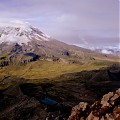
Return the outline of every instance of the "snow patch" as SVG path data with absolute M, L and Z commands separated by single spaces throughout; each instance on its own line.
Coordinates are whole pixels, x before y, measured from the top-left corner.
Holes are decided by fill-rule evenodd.
M 43 33 L 41 35 L 44 37 L 49 38 L 51 37 L 46 34 Z
M 7 26 L 12 27 L 16 27 L 25 28 L 29 28 L 30 26 L 31 25 L 27 22 L 22 21 L 18 20 L 15 20 L 11 21 L 0 21 L 0 27 L 9 27 Z
M 0 21 L 0 43 L 5 42 L 15 42 L 20 44 L 25 43 L 26 45 L 29 41 L 33 40 L 44 41 L 49 41 L 50 36 L 47 35 L 43 33 L 36 28 L 31 26 L 28 22 L 26 22 L 18 20 L 15 20 L 11 21 Z

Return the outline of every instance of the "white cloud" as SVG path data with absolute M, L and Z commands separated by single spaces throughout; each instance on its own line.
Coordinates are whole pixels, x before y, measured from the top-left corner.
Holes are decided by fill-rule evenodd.
M 105 49 L 104 48 L 101 52 L 104 54 L 112 54 L 112 52 Z
M 97 39 L 91 39 L 94 37 L 95 38 L 103 37 L 118 38 L 119 36 L 119 5 L 117 0 L 46 0 L 4 0 L 0 2 L 0 19 L 5 19 L 9 20 L 14 19 L 19 19 L 26 20 L 31 23 L 38 27 L 46 33 L 60 40 L 70 43 L 80 44 L 82 43 L 87 44 L 95 44 L 93 45 L 100 44 L 104 44 L 108 42 L 108 44 L 114 43 L 118 43 L 118 39 L 116 40 L 112 40 L 112 42 L 109 42 L 110 40 L 106 39 L 104 43 L 103 40 Z M 86 40 L 85 36 L 91 36 L 92 38 L 88 37 Z M 85 40 L 84 40 L 80 38 L 85 38 Z

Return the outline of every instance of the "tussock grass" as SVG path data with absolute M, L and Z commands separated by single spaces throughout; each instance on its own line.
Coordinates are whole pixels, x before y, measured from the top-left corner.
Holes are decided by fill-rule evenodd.
M 27 79 L 45 79 L 43 78 L 51 79 L 55 78 L 61 75 L 69 73 L 73 73 L 82 71 L 87 70 L 85 71 L 96 70 L 103 68 L 103 67 L 107 67 L 115 63 L 116 62 L 104 61 L 91 61 L 85 62 L 85 63 L 81 65 L 82 64 L 73 63 L 75 64 L 68 64 L 61 62 L 52 62 L 39 60 L 39 61 L 29 63 L 29 64 L 23 66 L 17 65 L 19 66 L 8 66 L 1 69 L 0 70 L 0 79 L 2 79 L 7 76 L 14 76 Z

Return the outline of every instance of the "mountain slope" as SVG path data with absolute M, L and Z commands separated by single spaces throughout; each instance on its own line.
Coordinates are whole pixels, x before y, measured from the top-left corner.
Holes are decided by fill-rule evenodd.
M 119 80 L 119 63 L 117 63 L 118 58 L 114 56 L 107 55 L 94 52 L 90 50 L 66 44 L 62 42 L 56 40 L 48 36 L 43 33 L 38 29 L 31 26 L 30 24 L 19 21 L 13 21 L 8 23 L 0 23 L 0 119 L 14 120 L 23 119 L 27 119 L 34 120 L 38 119 L 43 120 L 47 119 L 50 120 L 58 120 L 65 119 L 65 120 L 69 117 L 71 109 L 74 105 L 81 101 L 86 101 L 92 103 L 96 100 L 100 99 L 102 95 L 109 91 L 113 91 L 120 87 Z M 108 68 L 113 64 L 115 64 L 112 68 Z
M 82 48 L 70 45 L 64 43 L 56 40 L 48 36 L 43 33 L 38 29 L 32 26 L 28 23 L 27 23 L 20 21 L 13 21 L 5 23 L 0 23 L 0 60 L 1 66 L 7 66 L 8 64 L 15 63 L 24 63 L 28 62 L 35 61 L 44 56 L 45 59 L 45 57 L 52 58 L 52 60 L 59 60 L 57 59 L 61 57 L 64 62 L 68 57 L 72 59 L 73 58 L 72 62 L 74 62 L 76 57 L 77 60 L 80 59 L 83 61 L 99 59 L 110 60 L 114 60 L 113 57 L 108 56 L 110 55 L 104 55 Z M 57 57 L 58 57 L 58 58 L 54 58 Z
M 97 70 L 103 67 L 107 67 L 111 65 L 116 63 L 118 59 L 114 56 L 105 55 L 94 52 L 90 50 L 67 44 L 56 40 L 50 37 L 44 35 L 40 30 L 33 27 L 27 23 L 28 24 L 21 22 L 16 21 L 18 22 L 13 21 L 15 22 L 4 24 L 2 24 L 0 28 L 2 32 L 0 34 L 1 34 L 0 41 L 1 42 L 0 47 L 0 79 L 3 80 L 10 77 L 11 78 L 17 78 L 15 77 L 29 79 L 33 80 L 37 82 L 42 79 L 50 79 L 50 80 L 64 74 L 78 72 L 85 70 L 89 71 L 90 70 Z M 6 38 L 14 38 L 14 36 L 20 39 L 11 40 L 13 39 L 9 40 Z M 38 37 L 39 35 L 39 39 L 36 39 L 36 33 Z M 20 33 L 25 33 L 21 37 Z M 31 34 L 31 37 L 34 33 L 34 38 L 30 37 Z M 8 32 L 8 28 L 10 29 Z M 36 31 L 32 30 L 35 29 Z M 6 84 L 5 87 L 6 89 Z

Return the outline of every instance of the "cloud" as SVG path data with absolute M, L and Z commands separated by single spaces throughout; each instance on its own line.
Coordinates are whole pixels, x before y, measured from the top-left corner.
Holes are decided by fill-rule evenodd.
M 106 54 L 112 54 L 112 52 L 105 49 L 104 48 L 101 52 L 101 53 Z
M 5 20 L 5 19 L 10 20 L 19 19 L 30 22 L 32 24 L 37 27 L 38 27 L 44 32 L 62 41 L 74 44 L 80 44 L 84 43 L 85 44 L 87 43 L 95 45 L 100 43 L 101 40 L 103 45 L 105 43 L 100 39 L 103 38 L 118 38 L 119 36 L 119 7 L 118 0 L 1 0 L 0 3 L 0 19 Z M 118 42 L 118 39 L 114 39 L 114 41 L 110 42 L 110 44 L 116 42 L 114 43 Z M 109 43 L 108 39 L 104 40 Z M 86 36 L 90 36 L 88 37 L 86 39 Z M 84 38 L 85 40 L 82 39 Z

